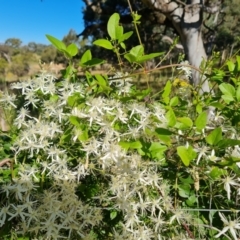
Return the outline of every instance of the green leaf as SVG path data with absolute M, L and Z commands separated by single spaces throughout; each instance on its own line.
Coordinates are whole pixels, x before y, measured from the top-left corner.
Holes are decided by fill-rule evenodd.
M 168 126 L 172 127 L 175 126 L 176 122 L 176 117 L 174 112 L 171 108 L 166 114 L 166 118 L 168 122 Z
M 102 75 L 98 74 L 96 74 L 95 77 L 97 80 L 98 84 L 102 86 L 106 86 L 107 85 L 107 81 L 106 80 Z
M 142 56 L 144 52 L 144 49 L 142 45 L 138 45 L 134 47 L 130 50 L 130 54 L 136 57 L 136 59 Z
M 221 97 L 228 105 L 229 103 L 234 101 L 234 98 L 232 96 L 228 95 L 222 95 Z
M 171 92 L 172 86 L 172 85 L 171 81 L 168 80 L 164 88 L 164 90 L 162 94 L 162 97 L 166 105 L 167 104 L 169 103 L 169 98 L 170 100 L 169 96 Z
M 177 121 L 181 123 L 178 128 L 181 129 L 187 129 L 192 127 L 193 125 L 193 124 L 192 120 L 188 117 L 179 117 L 181 118 L 177 118 Z
M 185 146 L 180 146 L 178 147 L 177 148 L 177 153 L 181 159 L 183 163 L 185 166 L 189 166 L 190 162 L 194 159 L 195 159 L 197 155 L 196 153 L 190 145 L 188 148 Z
M 132 63 L 136 62 L 136 57 L 133 55 L 129 53 L 126 53 L 124 56 L 125 60 L 126 59 L 131 63 Z
M 167 147 L 166 146 L 161 144 L 157 142 L 152 142 L 150 147 L 149 150 L 150 153 L 152 158 L 159 160 L 160 160 L 164 158 L 164 153 L 167 149 Z
M 213 167 L 209 174 L 212 179 L 215 180 L 220 178 L 224 173 L 223 169 L 221 169 L 217 167 Z
M 139 141 L 132 141 L 134 142 L 130 142 L 129 148 L 135 149 L 139 149 L 142 148 L 142 143 Z
M 160 56 L 164 54 L 164 52 L 160 52 L 162 53 L 154 53 L 138 57 L 137 58 L 137 62 L 140 63 L 150 60 L 156 57 Z
M 236 97 L 239 102 L 240 100 L 240 86 L 238 86 L 236 93 Z
M 85 142 L 89 139 L 88 130 L 89 129 L 85 128 L 81 127 L 83 128 L 80 130 L 82 130 L 80 134 L 79 132 L 78 139 L 79 141 L 84 142 Z
M 155 132 L 160 135 L 168 135 L 169 136 L 173 134 L 173 132 L 167 129 L 163 128 L 159 128 L 155 129 Z
M 221 128 L 217 128 L 215 129 L 205 138 L 207 143 L 211 145 L 216 145 L 221 139 L 222 141 L 222 130 Z
M 110 216 L 111 221 L 112 220 L 116 218 L 118 213 L 116 212 L 118 211 L 113 210 L 115 211 L 111 211 Z
M 108 33 L 112 40 L 116 40 L 117 39 L 117 35 L 116 31 L 119 24 L 120 17 L 118 13 L 113 13 L 115 14 L 112 14 L 108 21 L 107 25 L 107 29 Z M 122 30 L 117 30 L 120 31 Z
M 218 147 L 223 148 L 234 147 L 232 146 L 240 145 L 240 140 L 232 139 L 224 139 L 220 140 L 217 144 Z
M 88 51 L 85 51 L 81 58 L 80 63 L 81 64 L 83 64 L 91 60 L 92 59 L 92 55 L 90 50 L 86 50 Z
M 50 35 L 46 35 L 47 39 L 60 51 L 66 51 L 66 45 L 61 41 L 54 37 Z
M 105 63 L 105 60 L 100 59 L 96 58 L 94 58 L 90 60 L 86 62 L 85 61 L 82 65 L 81 63 L 80 66 L 85 67 L 91 67 L 101 64 Z
M 157 136 L 161 143 L 163 143 L 169 146 L 171 145 L 171 137 L 167 135 L 161 135 L 157 134 Z
M 123 149 L 128 150 L 129 148 L 134 149 L 138 149 L 142 148 L 142 143 L 139 141 L 125 142 L 127 141 L 120 141 L 119 144 Z
M 225 105 L 219 102 L 212 102 L 211 105 L 212 106 L 219 109 L 223 109 L 225 106 Z
M 78 117 L 74 116 L 70 116 L 69 118 L 70 124 L 71 122 L 74 126 L 79 127 L 80 125 L 80 121 L 81 121 Z
M 117 40 L 122 38 L 123 36 L 123 27 L 121 26 L 117 26 L 116 29 L 116 38 Z
M 126 46 L 124 42 L 120 42 L 120 46 L 125 50 L 126 50 Z
M 99 39 L 95 41 L 94 40 L 93 44 L 104 48 L 107 49 L 112 50 L 114 48 L 111 42 L 105 39 Z
M 194 205 L 197 201 L 197 199 L 195 195 L 191 195 L 186 201 L 187 205 L 190 206 L 194 206 Z
M 155 130 L 156 136 L 158 137 L 160 141 L 167 145 L 170 145 L 171 143 L 171 138 L 170 136 L 174 133 L 172 132 L 167 129 L 162 128 L 158 128 L 156 129 Z
M 226 73 L 222 70 L 218 69 L 213 69 L 213 73 L 210 77 L 210 81 L 215 81 L 222 82 L 223 79 Z
M 133 31 L 129 31 L 129 32 L 123 34 L 122 37 L 118 38 L 118 42 L 120 43 L 126 40 L 131 37 L 131 36 L 133 33 Z
M 235 65 L 230 59 L 227 63 L 228 69 L 230 72 L 233 72 L 235 68 Z
M 69 45 L 68 45 L 66 50 L 69 54 L 72 58 L 73 57 L 76 56 L 78 52 L 78 48 L 77 48 L 76 44 L 72 43 Z
M 171 97 L 169 105 L 173 107 L 178 105 L 179 102 L 179 98 L 176 96 L 172 98 Z
M 178 186 L 178 193 L 181 197 L 185 198 L 189 198 L 189 196 L 191 192 L 191 186 L 189 185 L 182 184 Z
M 202 113 L 203 109 L 202 103 L 198 103 L 196 106 L 196 111 L 198 114 Z
M 240 56 L 236 56 L 237 67 L 237 71 L 240 72 Z
M 137 13 L 138 12 L 133 12 L 132 15 L 133 21 L 137 23 L 138 23 L 138 20 L 140 20 L 142 16 Z
M 202 112 L 197 118 L 195 122 L 196 127 L 198 131 L 202 131 L 202 128 L 203 130 L 206 126 L 207 122 L 207 112 Z
M 69 143 L 70 142 L 72 137 L 71 132 L 72 134 L 72 130 L 73 129 L 69 128 L 61 135 L 60 142 L 61 143 Z
M 231 84 L 227 83 L 223 83 L 219 85 L 219 87 L 222 93 L 226 95 L 235 96 L 235 89 Z

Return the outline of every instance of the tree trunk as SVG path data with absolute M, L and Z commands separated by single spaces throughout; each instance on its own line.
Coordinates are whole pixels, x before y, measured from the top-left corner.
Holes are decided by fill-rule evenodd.
M 180 1 L 160 0 L 142 0 L 146 3 L 153 8 L 161 11 L 167 18 L 171 20 L 174 26 L 178 32 L 180 36 L 181 41 L 183 45 L 186 56 L 190 64 L 198 69 L 200 66 L 202 61 L 207 59 L 207 56 L 204 47 L 201 32 L 201 28 L 203 20 L 203 8 L 204 0 L 188 0 L 186 4 L 184 3 L 181 4 Z M 209 92 L 209 86 L 207 81 L 202 77 L 198 71 L 194 70 L 192 72 L 192 85 L 200 87 L 199 92 L 201 93 L 205 92 Z

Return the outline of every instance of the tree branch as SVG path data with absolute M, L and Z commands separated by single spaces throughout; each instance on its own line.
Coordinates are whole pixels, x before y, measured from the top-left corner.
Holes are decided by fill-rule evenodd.
M 7 158 L 0 161 L 0 167 L 4 166 L 2 165 L 6 165 L 10 166 L 12 161 L 10 158 Z

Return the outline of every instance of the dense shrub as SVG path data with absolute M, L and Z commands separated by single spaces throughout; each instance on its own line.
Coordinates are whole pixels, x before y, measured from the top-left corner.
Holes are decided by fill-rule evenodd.
M 69 59 L 70 63 L 58 81 L 53 75 L 43 71 L 33 79 L 12 84 L 12 88 L 21 90 L 21 94 L 17 96 L 2 92 L 0 102 L 3 108 L 11 108 L 17 111 L 10 131 L 0 133 L 1 187 L 0 235 L 8 239 L 55 239 L 151 239 L 211 239 L 222 237 L 222 239 L 237 239 L 240 233 L 239 215 L 240 155 L 239 123 L 240 119 L 240 87 L 239 83 L 240 57 L 229 60 L 221 70 L 213 68 L 211 60 L 203 70 L 215 89 L 215 95 L 207 94 L 201 96 L 186 81 L 175 77 L 167 81 L 165 87 L 156 94 L 152 93 L 150 88 L 139 90 L 133 84 L 136 74 L 124 72 L 122 66 L 111 78 L 106 75 L 92 74 L 89 68 L 104 61 L 92 57 L 90 51 L 86 51 L 78 64 L 86 70 L 83 78 L 78 77 L 76 68 L 72 65 L 71 58 L 78 53 L 75 44 L 66 45 L 49 35 L 49 40 Z M 126 52 L 124 42 L 132 33 L 123 33 L 123 29 L 118 24 L 118 15 L 114 14 L 109 20 L 108 27 L 111 40 L 100 39 L 94 43 L 115 52 L 121 64 L 123 55 L 130 62 L 132 70 L 138 68 L 144 61 L 163 55 L 159 53 L 144 55 L 144 48 L 140 45 Z M 177 70 L 188 79 L 191 67 L 180 63 Z M 213 116 L 208 114 L 209 105 L 216 108 Z M 231 79 L 230 83 L 224 83 L 222 79 Z M 121 46 L 124 52 L 119 51 Z

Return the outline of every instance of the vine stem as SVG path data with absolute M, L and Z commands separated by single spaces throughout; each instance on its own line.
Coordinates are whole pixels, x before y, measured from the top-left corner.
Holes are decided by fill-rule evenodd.
M 133 19 L 134 27 L 135 27 L 138 38 L 140 45 L 142 45 L 143 46 L 140 35 L 138 29 L 135 19 Z M 128 0 L 128 3 L 131 14 L 133 16 L 134 13 L 133 12 L 131 5 L 130 0 Z

